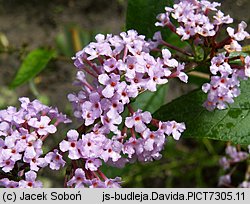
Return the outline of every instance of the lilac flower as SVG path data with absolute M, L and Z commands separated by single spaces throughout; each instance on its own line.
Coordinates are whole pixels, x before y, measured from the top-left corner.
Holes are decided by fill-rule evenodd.
M 178 3 L 173 5 L 173 9 L 168 7 L 165 8 L 166 12 L 158 15 L 157 18 L 160 22 L 155 23 L 156 26 L 163 26 L 163 27 L 167 26 L 171 28 L 171 24 L 170 15 L 179 22 L 180 26 L 176 28 L 176 33 L 182 37 L 181 40 L 186 40 L 198 34 L 205 37 L 210 36 L 214 36 L 216 32 L 215 32 L 214 28 L 215 28 L 214 24 L 216 25 L 222 22 L 228 22 L 230 21 L 227 16 L 225 19 L 219 21 L 220 17 L 223 18 L 222 12 L 218 13 L 216 17 L 214 17 L 218 20 L 214 22 L 208 18 L 207 14 L 209 10 L 217 11 L 217 6 L 220 6 L 215 1 L 212 5 L 209 1 L 198 1 L 194 0 L 194 1 L 183 0 Z
M 177 67 L 178 65 L 178 61 L 175 59 L 171 59 L 171 52 L 167 49 L 163 49 L 162 52 L 163 60 L 163 64 L 164 64 L 170 67 Z
M 85 101 L 82 105 L 82 118 L 86 119 L 85 120 L 85 125 L 88 126 L 94 123 L 95 120 L 101 116 L 102 112 L 102 110 L 100 102 L 100 95 L 96 92 L 91 92 L 93 93 L 89 94 L 89 101 Z
M 1 158 L 0 156 L 0 166 L 5 173 L 6 171 L 6 173 L 11 171 L 14 167 L 15 163 L 16 162 L 10 159 L 6 159 L 6 160 Z
M 52 121 L 51 120 L 48 116 L 41 116 L 40 120 L 39 122 L 37 118 L 32 118 L 28 121 L 28 125 L 30 125 L 32 127 L 37 128 L 37 133 L 40 135 L 46 135 L 50 133 L 55 133 L 57 129 L 56 128 L 54 125 L 50 125 L 48 124 Z
M 216 75 L 218 71 L 221 75 L 222 76 L 227 76 L 232 73 L 232 69 L 229 64 L 224 61 L 228 60 L 229 59 L 222 53 L 212 58 L 211 63 L 210 70 L 213 75 Z
M 148 80 L 149 79 L 144 77 L 146 76 L 142 73 L 136 73 L 135 77 L 130 79 L 128 78 L 126 78 L 127 80 L 130 84 L 130 86 L 136 87 L 139 90 L 144 90 L 146 89 L 147 91 L 146 87 Z M 138 95 L 138 92 L 136 92 L 136 95 Z
M 6 188 L 18 188 L 19 187 L 19 183 L 15 181 L 9 180 L 8 178 L 4 178 L 0 180 L 0 186 L 2 186 Z
M 15 145 L 18 151 L 18 152 L 22 152 L 26 151 L 27 148 L 27 154 L 30 151 L 34 150 L 32 149 L 31 149 L 33 145 L 32 144 L 33 142 L 37 140 L 37 136 L 36 133 L 32 132 L 32 134 L 29 134 L 29 131 L 26 129 L 21 129 L 23 128 L 19 129 L 18 136 L 15 141 Z
M 41 111 L 42 111 L 48 107 L 44 105 L 39 101 L 38 100 L 30 101 L 30 99 L 26 97 L 21 97 L 22 98 L 19 98 L 20 103 L 21 101 L 21 108 L 29 112 L 32 112 L 37 113 Z
M 38 153 L 39 155 L 42 154 L 42 142 L 39 138 L 38 140 L 28 142 L 27 145 L 26 149 L 25 147 L 24 158 L 29 159 L 30 159 L 34 158 Z
M 86 178 L 85 173 L 82 169 L 78 168 L 79 169 L 76 169 L 73 177 L 67 182 L 67 186 L 71 187 L 74 186 L 76 187 L 74 188 L 83 188 L 90 183 Z
M 208 110 L 212 110 L 217 107 L 219 109 L 223 109 L 227 108 L 227 103 L 229 103 L 229 104 L 234 102 L 233 97 L 234 97 L 238 96 L 239 92 L 239 88 L 238 90 L 239 85 L 238 80 L 236 77 L 230 79 L 234 79 L 232 80 L 228 79 L 230 78 L 221 78 L 216 76 L 212 76 L 211 79 L 210 86 L 209 84 L 205 84 L 202 86 L 202 90 L 206 93 L 208 92 L 208 98 L 204 105 Z
M 215 25 L 228 24 L 234 23 L 233 22 L 233 20 L 229 15 L 225 16 L 224 13 L 219 10 L 213 18 L 215 19 L 214 22 Z
M 107 115 L 101 116 L 101 121 L 104 126 L 105 126 L 111 131 L 115 133 L 119 132 L 118 131 L 118 127 L 117 125 L 121 124 L 122 120 L 122 118 L 119 114 L 116 114 L 112 116 L 116 116 L 112 118 Z
M 69 121 L 66 116 L 58 112 L 58 110 L 44 105 L 37 100 L 31 101 L 28 98 L 24 97 L 19 99 L 21 103 L 21 107 L 18 111 L 15 107 L 10 107 L 5 110 L 0 111 L 0 135 L 6 136 L 5 141 L 11 151 L 18 153 L 24 152 L 24 157 L 33 158 L 39 150 L 37 149 L 41 148 L 40 141 L 37 142 L 37 140 L 41 139 L 41 136 L 45 136 L 49 133 L 55 133 L 56 129 L 55 126 L 62 122 L 67 124 Z M 51 120 L 55 120 L 56 125 L 49 124 Z M 21 155 L 14 154 L 18 157 Z M 34 145 L 36 145 L 36 149 L 34 149 Z M 15 151 L 13 148 L 15 145 Z
M 230 36 L 234 39 L 238 41 L 242 41 L 243 40 L 247 37 L 249 37 L 249 33 L 245 31 L 245 29 L 247 26 L 247 24 L 243 21 L 238 25 L 238 29 L 235 33 L 235 30 L 233 28 L 229 27 L 228 26 L 227 31 L 229 35 Z
M 207 10 L 212 10 L 216 11 L 218 9 L 216 7 L 220 6 L 222 4 L 217 2 L 212 2 L 212 3 L 206 0 L 201 0 L 202 10 L 206 11 Z
M 99 75 L 98 79 L 101 84 L 105 85 L 105 87 L 102 92 L 103 96 L 107 98 L 111 98 L 114 94 L 114 91 L 117 90 L 117 89 L 119 85 L 120 76 L 116 75 L 112 73 L 111 73 L 109 77 L 107 74 L 103 74 Z
M 248 77 L 250 77 L 250 56 L 246 56 L 244 60 L 245 66 L 244 65 L 245 71 L 245 75 Z
M 194 36 L 195 34 L 196 33 L 194 28 L 190 26 L 187 26 L 183 27 L 181 26 L 176 29 L 176 33 L 180 35 L 181 36 L 182 36 L 181 40 L 187 40 L 191 37 L 189 36 Z
M 19 160 L 21 160 L 22 156 L 22 155 L 15 147 L 9 148 L 8 149 L 6 145 L 5 148 L 4 147 L 1 151 L 1 158 L 5 160 L 7 159 L 11 159 L 14 163 L 15 162 Z
M 157 89 L 157 85 L 164 84 L 166 84 L 168 80 L 168 79 L 165 78 L 165 74 L 164 69 L 157 69 L 159 70 L 155 70 L 152 74 L 152 76 L 150 76 L 150 78 L 147 82 L 145 86 L 149 91 L 155 92 Z
M 81 118 L 82 116 L 82 110 L 83 104 L 86 100 L 86 93 L 83 91 L 79 91 L 79 93 L 77 94 L 70 94 L 68 95 L 68 99 L 72 104 L 74 112 L 74 116 L 77 118 Z
M 212 76 L 211 79 L 210 83 L 205 83 L 202 87 L 203 92 L 208 93 L 208 95 L 207 99 L 204 103 L 203 105 L 210 111 L 214 110 L 216 108 L 220 109 L 224 109 L 227 108 L 228 104 L 230 104 L 234 102 L 234 98 L 238 96 L 239 96 L 240 92 L 239 85 L 240 87 L 240 79 L 246 80 L 247 78 L 248 57 L 245 58 L 245 63 L 244 70 L 232 69 L 232 68 L 228 62 L 227 64 L 228 58 L 223 54 L 219 54 L 219 55 L 212 58 L 211 63 L 210 69 L 211 73 L 215 75 L 219 72 L 219 76 Z
M 120 103 L 120 98 L 118 95 L 117 97 L 113 97 L 112 100 L 105 100 L 105 99 L 102 101 L 103 105 L 102 107 L 107 110 L 107 116 L 110 118 L 115 118 L 119 117 L 118 115 L 124 111 L 124 105 L 121 101 Z
M 221 186 L 229 186 L 231 183 L 231 175 L 227 174 L 227 175 L 222 176 L 219 178 L 219 182 L 218 185 Z
M 62 156 L 57 149 L 53 149 L 55 150 L 52 152 L 50 152 L 46 154 L 45 159 L 46 163 L 48 163 L 50 168 L 53 170 L 58 170 L 65 165 L 66 162 L 63 160 Z
M 248 156 L 249 156 L 247 152 L 237 151 L 236 147 L 232 146 L 228 145 L 230 146 L 227 146 L 226 150 L 226 154 L 230 157 L 230 161 L 235 163 L 238 162 L 242 161 L 248 158 Z
M 52 119 L 50 120 L 54 120 L 56 121 L 54 125 L 62 123 L 68 124 L 66 123 L 71 123 L 72 121 L 70 119 L 69 120 L 65 114 L 59 112 L 57 108 L 54 108 L 50 107 L 47 112 L 48 116 Z
M 219 161 L 220 166 L 222 166 L 224 170 L 231 168 L 230 167 L 230 162 L 226 157 L 222 157 Z
M 2 121 L 4 122 L 0 122 L 0 135 L 3 136 L 7 136 L 9 132 L 10 128 L 10 124 L 8 122 Z
M 0 110 L 0 116 L 1 122 L 4 121 L 8 122 L 12 122 L 13 120 L 13 118 L 17 111 L 15 107 L 9 106 L 11 107 L 9 107 L 5 110 Z
M 44 167 L 48 165 L 48 164 L 45 159 L 40 157 L 40 155 L 36 155 L 35 157 L 31 158 L 24 158 L 23 161 L 30 164 L 30 169 L 33 171 L 38 171 L 39 169 Z
M 178 63 L 178 65 L 176 69 L 175 75 L 182 81 L 186 83 L 187 83 L 188 79 L 187 73 L 186 75 L 182 70 L 184 70 L 185 66 L 184 68 L 184 63 Z
M 62 152 L 70 151 L 69 152 L 69 156 L 67 156 L 71 159 L 79 159 L 80 157 L 80 156 L 77 146 L 79 134 L 76 130 L 69 130 L 67 133 L 67 135 L 68 141 L 64 140 L 59 144 L 59 147 Z
M 103 66 L 104 70 L 107 72 L 111 72 L 118 68 L 117 65 L 118 67 L 118 63 L 116 59 L 112 57 L 113 58 L 110 58 L 104 61 Z
M 130 128 L 134 127 L 136 132 L 141 133 L 146 129 L 146 127 L 145 123 L 148 124 L 152 120 L 152 116 L 151 116 L 150 112 L 142 112 L 142 110 L 137 110 L 137 112 L 133 113 L 134 114 L 130 117 L 127 117 L 125 120 L 125 125 L 129 128 Z
M 145 41 L 145 36 L 141 35 L 138 35 L 137 31 L 133 30 L 128 30 L 126 34 L 126 32 L 122 32 L 120 35 L 124 41 L 126 45 L 126 46 L 130 52 L 134 55 L 136 55 L 141 52 L 144 51 L 148 52 L 148 42 Z
M 88 170 L 93 171 L 97 171 L 98 169 L 102 164 L 101 160 L 99 159 L 93 159 L 89 158 L 91 159 L 87 159 L 85 164 L 85 168 Z
M 104 135 L 100 134 L 96 134 L 92 132 L 82 136 L 82 139 L 80 139 L 77 145 L 79 151 L 82 158 L 86 158 L 87 159 L 91 158 L 91 159 L 100 157 L 102 155 L 103 151 L 103 146 L 106 142 L 107 138 Z
M 242 51 L 242 47 L 238 42 L 238 41 L 232 39 L 230 44 L 229 45 L 225 45 L 224 48 L 227 52 L 231 53 L 232 52 L 241 52 Z
M 163 131 L 151 131 L 148 129 L 143 132 L 143 137 L 145 141 L 144 142 L 144 147 L 146 151 L 151 151 L 155 149 L 158 149 L 160 152 L 162 149 L 162 147 L 165 142 L 165 135 L 161 132 Z
M 106 187 L 105 183 L 98 178 L 95 178 L 90 180 L 89 179 L 90 185 L 87 187 L 92 188 L 106 188 Z
M 142 153 L 144 148 L 143 147 L 143 141 L 140 137 L 140 139 L 133 138 L 135 137 L 130 137 L 129 140 L 128 140 L 124 143 L 123 150 L 122 150 L 124 154 L 127 154 L 130 159 L 131 159 L 134 154 L 138 154 L 138 155 Z
M 137 94 L 136 95 L 136 91 L 138 93 L 137 87 L 133 86 L 128 86 L 125 82 L 121 82 L 119 85 L 118 90 L 117 88 L 117 93 L 121 102 L 124 104 L 128 104 L 130 101 L 129 97 L 130 98 L 131 97 L 135 98 Z
M 105 36 L 100 34 L 99 34 L 95 37 L 97 41 L 97 43 L 91 43 L 83 50 L 90 56 L 86 59 L 90 60 L 94 60 L 92 59 L 99 58 L 97 57 L 103 55 L 108 56 L 112 56 L 112 51 L 109 43 L 105 40 Z
M 128 56 L 126 62 L 127 63 L 122 65 L 124 66 L 120 66 L 120 70 L 122 70 L 127 71 L 126 72 L 125 76 L 130 79 L 136 78 L 135 77 L 137 72 L 142 73 L 144 72 L 144 70 L 143 66 L 139 65 L 137 61 L 138 59 L 137 57 L 133 56 Z
M 164 27 L 170 22 L 169 14 L 169 10 L 165 10 L 168 12 L 164 13 L 161 13 L 157 15 L 157 19 L 161 22 L 157 22 L 156 21 L 155 26 L 159 26 Z M 170 10 L 170 11 L 171 12 L 173 9 Z
M 123 145 L 120 142 L 116 141 L 110 141 L 110 140 L 103 146 L 104 150 L 101 156 L 102 160 L 103 159 L 106 163 L 110 157 L 114 163 L 115 162 L 118 161 L 121 157 L 120 153 L 122 149 Z
M 121 178 L 119 177 L 114 178 L 116 179 L 106 179 L 105 182 L 105 186 L 108 188 L 120 188 L 121 186 L 120 187 L 121 182 Z
M 239 188 L 250 188 L 250 182 L 248 181 L 243 181 L 239 186 Z
M 155 49 L 161 44 L 163 40 L 162 39 L 161 33 L 162 32 L 158 31 L 154 33 L 152 41 L 150 38 L 149 41 L 149 47 L 151 50 Z
M 23 180 L 19 181 L 19 188 L 42 188 L 42 183 L 40 181 L 36 181 L 37 175 L 34 171 L 28 171 L 30 172 L 26 172 L 25 175 L 25 180 Z
M 86 176 L 86 175 L 83 169 L 77 168 L 73 177 L 67 182 L 67 186 L 72 187 L 79 188 L 83 188 L 87 187 L 92 188 L 119 188 L 120 186 L 121 180 L 118 176 L 114 179 L 110 179 L 106 178 L 105 181 L 103 181 L 98 178 L 87 179 Z
M 226 151 L 226 155 L 222 157 L 219 161 L 220 166 L 223 167 L 224 170 L 228 172 L 226 175 L 220 177 L 219 182 L 219 186 L 231 187 L 235 184 L 231 184 L 231 178 L 236 171 L 237 165 L 240 162 L 247 162 L 247 161 L 249 157 L 249 153 L 246 151 L 239 150 L 237 146 L 237 149 L 235 146 L 229 145 L 226 148 L 225 153 Z M 239 187 L 249 187 L 249 178 L 248 173 L 247 171 L 245 181 L 244 181 L 237 186 Z
M 161 130 L 169 136 L 170 135 L 172 135 L 175 140 L 179 140 L 179 138 L 180 138 L 182 131 L 183 133 L 186 128 L 184 123 L 178 123 L 175 121 L 169 121 L 167 122 L 159 122 L 159 129 Z

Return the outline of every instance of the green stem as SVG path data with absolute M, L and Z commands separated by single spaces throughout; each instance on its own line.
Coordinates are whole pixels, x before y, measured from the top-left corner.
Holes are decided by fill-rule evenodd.
M 38 98 L 40 95 L 37 89 L 33 79 L 29 80 L 29 87 L 33 95 Z

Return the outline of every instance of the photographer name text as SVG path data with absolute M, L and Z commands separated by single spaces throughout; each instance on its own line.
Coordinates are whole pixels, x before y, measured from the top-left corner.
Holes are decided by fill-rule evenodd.
M 19 193 L 13 192 L 4 192 L 2 195 L 2 199 L 4 202 L 13 201 L 11 202 L 22 201 L 51 201 L 49 200 L 54 201 L 58 200 L 61 201 L 81 201 L 83 197 L 80 191 L 76 192 L 78 193 L 60 192 L 60 193 L 55 191 L 48 193 L 43 191 L 40 193 L 29 193 L 24 191 L 22 192 L 17 192 Z

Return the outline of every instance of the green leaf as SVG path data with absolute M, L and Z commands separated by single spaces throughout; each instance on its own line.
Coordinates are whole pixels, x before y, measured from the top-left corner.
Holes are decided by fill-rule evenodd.
M 159 27 L 154 26 L 156 21 L 157 21 L 156 17 L 159 13 L 163 13 L 164 11 L 165 6 L 172 6 L 173 4 L 173 0 L 128 0 L 127 14 L 126 19 L 126 26 L 127 30 L 130 29 L 134 29 L 138 31 L 139 33 L 144 35 L 148 38 L 152 38 L 154 33 L 157 31 L 161 30 L 163 35 L 164 36 L 168 35 L 172 32 L 170 30 L 166 28 L 162 29 Z
M 28 81 L 34 77 L 44 69 L 49 61 L 55 56 L 55 52 L 52 50 L 41 49 L 37 49 L 32 51 L 25 57 L 13 81 L 11 82 L 10 87 L 11 88 L 15 88 L 23 84 Z
M 126 28 L 127 30 L 132 29 L 137 30 L 138 33 L 144 35 L 148 38 L 152 39 L 153 36 L 155 32 L 160 31 L 163 39 L 164 40 L 180 48 L 182 48 L 188 45 L 189 44 L 185 41 L 181 41 L 179 36 L 174 33 L 168 28 L 156 27 L 155 24 L 158 20 L 156 18 L 158 14 L 163 13 L 165 12 L 165 8 L 166 6 L 171 7 L 173 6 L 174 0 L 128 0 L 127 12 L 126 19 Z M 174 49 L 173 52 L 175 52 Z
M 235 103 L 231 104 L 228 109 L 224 110 L 217 110 L 210 112 L 205 109 L 202 105 L 205 100 L 207 96 L 201 90 L 197 90 L 192 92 L 177 99 L 163 106 L 158 110 L 154 113 L 154 117 L 163 121 L 171 120 L 175 120 L 178 122 L 185 122 L 187 128 L 184 133 L 182 137 L 191 138 L 206 138 L 219 140 L 224 141 L 230 141 L 237 144 L 250 144 L 250 81 L 241 81 L 241 92 L 240 96 L 235 99 Z
M 138 96 L 136 100 L 132 105 L 132 106 L 135 110 L 140 109 L 151 112 L 151 113 L 155 112 L 158 108 L 164 104 L 166 100 L 166 95 L 168 86 L 166 85 L 162 85 L 158 87 L 156 92 L 151 92 L 147 91 Z
M 202 78 L 195 76 L 190 76 L 189 74 L 188 81 L 190 83 L 198 86 L 202 86 L 204 83 L 208 83 L 210 81 L 207 79 Z

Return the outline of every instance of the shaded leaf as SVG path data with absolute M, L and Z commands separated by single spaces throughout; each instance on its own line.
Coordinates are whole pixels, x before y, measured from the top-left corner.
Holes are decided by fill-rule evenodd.
M 185 122 L 187 128 L 182 137 L 191 138 L 206 138 L 219 140 L 226 141 L 230 141 L 237 144 L 250 144 L 250 81 L 241 81 L 241 95 L 235 99 L 235 103 L 231 104 L 228 109 L 224 110 L 216 110 L 212 112 L 207 111 L 202 105 L 205 100 L 207 96 L 201 90 L 197 90 L 192 92 L 177 99 L 163 106 L 158 110 L 154 113 L 154 117 L 161 120 L 165 121 L 170 120 L 175 120 L 178 122 Z
M 158 20 L 156 18 L 158 14 L 166 12 L 165 11 L 165 6 L 172 7 L 174 1 L 172 0 L 128 0 L 127 12 L 126 19 L 126 28 L 127 30 L 132 29 L 136 30 L 139 34 L 145 35 L 147 39 L 152 39 L 155 32 L 160 31 L 161 31 L 162 37 L 165 41 L 180 48 L 184 48 L 189 44 L 185 41 L 181 41 L 179 36 L 171 31 L 169 28 L 165 27 L 164 28 L 155 26 L 156 21 Z M 176 50 L 173 50 L 169 48 L 174 54 Z
M 154 33 L 157 31 L 161 30 L 164 37 L 165 37 L 171 33 L 170 29 L 157 27 L 156 28 L 155 23 L 157 21 L 156 17 L 159 13 L 163 13 L 165 10 L 164 11 L 165 6 L 172 6 L 173 4 L 173 0 L 128 0 L 127 14 L 126 19 L 126 28 L 129 29 L 133 29 L 137 30 L 139 34 L 143 34 L 144 35 L 148 38 L 152 38 Z
M 15 88 L 23 84 L 28 81 L 34 77 L 44 69 L 49 61 L 55 56 L 55 52 L 52 50 L 41 49 L 37 49 L 30 52 L 23 61 L 20 68 L 15 76 L 14 80 L 11 82 L 10 87 L 11 88 Z
M 148 91 L 143 93 L 137 97 L 135 102 L 132 105 L 135 110 L 139 109 L 137 108 L 144 110 L 144 111 L 148 111 L 152 113 L 156 111 L 158 108 L 164 104 L 166 100 L 166 96 L 168 85 L 166 84 L 167 85 L 162 85 L 158 87 L 156 92 L 150 92 Z

